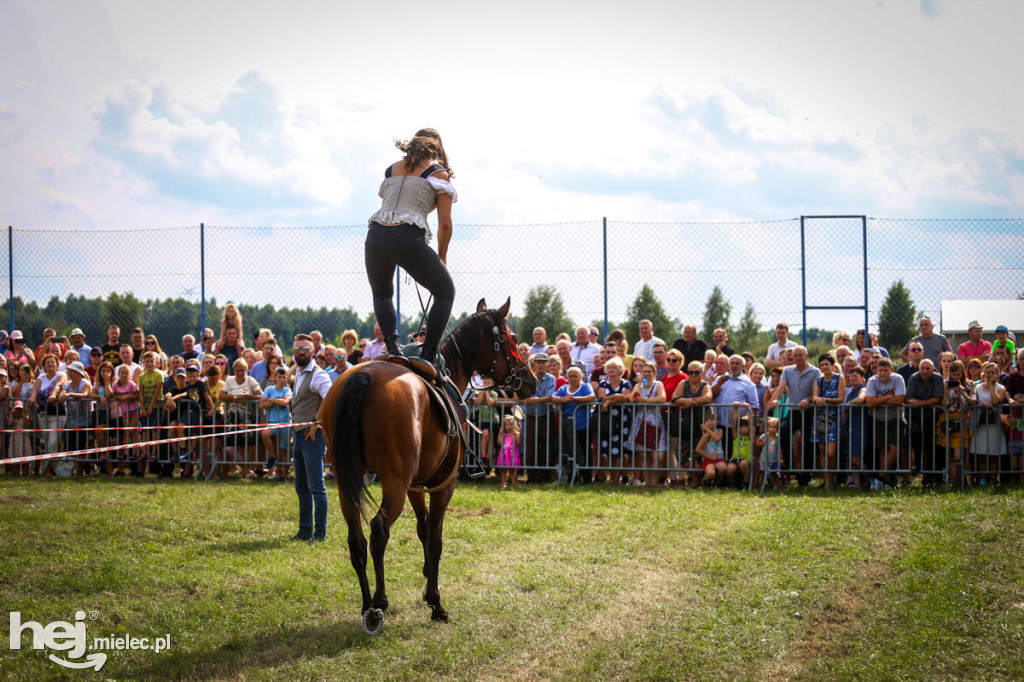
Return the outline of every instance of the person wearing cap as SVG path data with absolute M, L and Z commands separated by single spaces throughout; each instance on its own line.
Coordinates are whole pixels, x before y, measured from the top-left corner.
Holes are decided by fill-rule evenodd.
M 982 338 L 983 328 L 977 320 L 969 322 L 968 331 L 969 339 L 958 346 L 957 354 L 960 359 L 965 360 L 974 357 L 978 357 L 983 363 L 988 361 L 991 356 L 993 348 L 990 342 Z
M 996 340 L 992 345 L 993 353 L 996 348 L 1005 347 L 1007 350 L 1008 356 L 1012 358 L 1016 356 L 1016 351 L 1015 342 L 1010 337 L 1009 328 L 1005 325 L 998 325 L 995 330 Z
M 89 448 L 90 424 L 93 404 L 91 400 L 92 386 L 87 376 L 84 365 L 77 360 L 67 364 L 66 373 L 67 378 L 57 399 L 66 406 L 67 418 L 66 423 L 68 430 L 65 435 L 65 448 L 69 451 L 83 450 Z M 79 461 L 74 464 L 74 475 L 84 475 L 92 468 L 91 464 Z
M 919 320 L 919 328 L 920 334 L 912 338 L 901 351 L 900 356 L 904 362 L 910 362 L 909 348 L 912 343 L 919 342 L 923 348 L 923 359 L 930 359 L 935 366 L 939 365 L 941 352 L 946 351 L 953 352 L 947 337 L 934 331 L 933 320 L 928 316 L 922 316 Z
M 26 410 L 24 400 L 14 400 L 6 417 L 6 426 L 9 431 L 21 431 L 34 428 L 31 414 Z M 35 454 L 31 434 L 24 432 L 10 433 L 6 455 L 11 458 L 19 458 Z M 32 463 L 25 463 L 8 466 L 8 470 L 14 469 L 12 473 L 23 476 L 29 474 Z
M 534 467 L 552 467 L 559 463 L 555 449 L 558 423 L 552 417 L 551 397 L 556 391 L 556 378 L 548 373 L 549 358 L 546 353 L 535 353 L 529 357 L 530 367 L 537 379 L 537 387 L 533 396 L 522 401 L 525 420 L 523 451 L 523 461 L 527 476 L 527 482 L 548 482 L 553 480 L 554 471 L 549 470 L 540 470 Z
M 87 362 L 91 352 L 91 347 L 85 344 L 85 335 L 81 328 L 76 327 L 71 332 L 69 336 L 70 344 L 70 348 L 74 350 L 78 353 L 79 357 L 83 364 Z M 88 366 L 85 367 L 88 371 Z
M 9 361 L 13 360 L 21 364 L 28 364 L 35 371 L 37 364 L 36 356 L 30 348 L 25 343 L 24 336 L 20 330 L 13 330 L 9 336 L 9 347 L 5 354 L 6 359 Z
M 91 382 L 95 382 L 98 369 L 104 360 L 103 350 L 98 347 L 92 347 L 89 352 L 88 357 L 88 364 L 85 366 L 86 372 Z
M 199 428 L 186 429 L 182 427 L 202 427 L 204 412 L 212 419 L 213 413 L 213 404 L 206 384 L 200 381 L 200 367 L 196 364 L 175 371 L 176 389 L 170 399 L 181 402 L 178 412 L 178 429 L 172 430 L 184 436 L 199 436 Z M 193 453 L 201 450 L 196 441 L 186 441 L 176 444 L 172 449 L 176 459 L 182 466 L 182 477 L 191 476 L 192 470 Z M 185 380 L 183 388 L 179 378 L 184 374 Z
M 164 390 L 164 408 L 166 415 L 166 422 L 169 426 L 168 439 L 182 438 L 188 435 L 186 431 L 188 406 L 178 402 L 187 396 L 187 372 L 184 366 L 184 361 L 179 354 L 171 357 L 171 376 L 165 381 Z M 161 477 L 172 477 L 175 465 L 181 458 L 183 442 L 165 444 L 168 449 L 168 462 L 161 468 Z M 183 463 L 183 477 L 186 469 Z

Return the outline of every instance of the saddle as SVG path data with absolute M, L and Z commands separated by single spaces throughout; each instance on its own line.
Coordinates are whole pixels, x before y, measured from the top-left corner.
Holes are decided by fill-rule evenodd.
M 458 435 L 463 445 L 465 452 L 470 453 L 471 449 L 462 425 L 467 423 L 467 410 L 457 390 L 445 374 L 439 374 L 435 367 L 415 356 L 411 357 L 384 355 L 377 355 L 372 361 L 387 362 L 408 368 L 423 381 L 431 403 L 439 414 L 443 416 L 445 421 L 444 427 L 450 440 Z M 415 353 L 420 344 L 411 344 L 405 348 Z

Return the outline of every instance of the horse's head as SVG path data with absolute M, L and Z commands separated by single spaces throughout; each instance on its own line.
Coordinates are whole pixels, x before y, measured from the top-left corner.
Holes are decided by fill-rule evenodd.
M 488 309 L 485 300 L 481 298 L 476 312 L 459 325 L 441 347 L 449 361 L 459 361 L 468 375 L 475 370 L 483 377 L 491 377 L 496 388 L 511 389 L 519 399 L 529 398 L 535 393 L 537 385 L 536 377 L 531 370 L 527 360 L 520 356 L 517 349 L 518 339 L 509 327 L 507 317 L 511 299 L 497 310 Z M 455 352 L 446 352 L 446 344 L 451 344 Z

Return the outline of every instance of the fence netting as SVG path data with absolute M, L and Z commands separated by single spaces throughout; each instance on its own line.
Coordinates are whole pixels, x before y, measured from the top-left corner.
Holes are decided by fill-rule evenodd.
M 547 286 L 559 297 L 565 327 L 594 324 L 626 327 L 649 302 L 639 300 L 646 285 L 664 311 L 667 329 L 654 330 L 662 338 L 681 333 L 681 324 L 701 325 L 715 287 L 730 310 L 725 326 L 734 333 L 748 304 L 760 329 L 768 330 L 781 320 L 798 329 L 804 305 L 802 279 L 806 281 L 807 306 L 863 305 L 864 275 L 861 219 L 806 220 L 805 267 L 801 266 L 801 220 L 671 223 L 606 220 L 520 225 L 458 225 L 447 262 L 458 287 L 453 314 L 473 313 L 480 298 L 495 306 L 510 296 L 512 314 L 521 317 L 531 291 Z M 65 335 L 75 326 L 85 331 L 87 342 L 103 342 L 107 325 L 140 326 L 176 350 L 182 334 L 200 331 L 202 297 L 205 292 L 207 326 L 218 332 L 222 306 L 231 301 L 243 307 L 246 336 L 263 326 L 283 335 L 319 328 L 329 339 L 352 327 L 365 337 L 372 328 L 372 305 L 363 262 L 364 226 L 198 226 L 112 231 L 13 227 L 0 267 L 14 295 L 14 326 L 23 330 L 30 343 L 38 343 L 45 326 Z M 913 331 L 915 315 L 928 314 L 938 321 L 943 299 L 1017 299 L 1024 291 L 1024 219 L 982 220 L 867 219 L 868 318 L 873 332 L 884 330 L 897 337 Z M 421 305 L 430 295 L 399 276 L 397 300 L 406 328 L 419 323 Z M 809 312 L 807 326 L 854 331 L 863 326 L 863 311 Z M 906 297 L 883 309 L 896 284 L 901 283 Z M 0 309 L 1 327 L 10 325 L 10 299 Z M 551 337 L 572 328 L 548 330 Z M 765 348 L 748 349 L 762 356 Z

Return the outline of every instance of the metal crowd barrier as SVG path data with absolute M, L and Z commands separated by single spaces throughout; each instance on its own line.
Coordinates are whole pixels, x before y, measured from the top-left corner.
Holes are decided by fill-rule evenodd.
M 293 434 L 291 423 L 291 408 L 288 408 L 289 421 L 277 427 L 267 426 L 258 431 L 243 433 L 236 432 L 253 428 L 254 424 L 268 424 L 268 410 L 258 408 L 258 400 L 218 400 L 214 406 L 214 416 L 209 428 L 214 437 L 204 440 L 204 457 L 209 456 L 211 460 L 208 477 L 212 477 L 217 471 L 223 478 L 231 467 L 236 466 L 247 476 L 252 472 L 267 470 L 272 461 L 274 467 L 281 467 L 285 472 L 291 465 Z M 276 452 L 268 451 L 265 435 L 269 436 Z
M 787 404 L 768 411 L 765 417 L 779 416 L 779 462 L 772 462 L 758 440 L 761 432 L 754 431 L 747 467 L 737 466 L 746 489 L 784 483 L 791 478 L 804 485 L 813 477 L 826 477 L 834 486 L 879 487 L 898 485 L 919 474 L 927 484 L 982 485 L 1023 481 L 1022 406 L 972 406 L 957 414 L 940 407 L 891 406 L 887 420 L 878 408 L 849 404 L 802 408 Z M 513 468 L 524 473 L 528 482 L 578 483 L 603 478 L 618 482 L 630 477 L 655 486 L 659 481 L 694 486 L 706 479 L 708 455 L 700 450 L 705 413 L 712 408 L 718 425 L 725 424 L 722 452 L 728 467 L 733 405 L 714 404 L 686 409 L 670 404 L 619 403 L 605 410 L 600 402 L 563 407 L 545 403 L 526 405 L 501 398 L 486 410 L 470 409 L 470 418 L 484 433 L 468 432 L 472 447 L 485 458 L 487 470 Z M 276 455 L 275 467 L 289 468 L 293 438 L 290 423 L 247 434 L 234 433 L 250 425 L 267 423 L 266 410 L 259 410 L 256 401 L 217 401 L 212 420 L 194 401 L 180 400 L 172 413 L 161 404 L 148 417 L 140 412 L 123 414 L 95 398 L 66 399 L 62 414 L 47 414 L 23 400 L 30 433 L 13 432 L 13 404 L 18 398 L 0 400 L 3 457 L 102 448 L 156 441 L 148 446 L 102 451 L 68 458 L 7 466 L 9 473 L 87 474 L 92 468 L 109 475 L 172 475 L 177 467 L 195 478 L 210 478 L 237 465 L 243 472 L 269 466 L 269 456 Z M 501 432 L 505 417 L 510 415 L 519 428 L 518 462 L 501 460 Z M 656 440 L 637 445 L 638 424 L 655 425 Z M 277 453 L 266 451 L 265 432 L 275 433 Z M 209 436 L 183 443 L 173 440 L 181 434 Z M 737 484 L 721 478 L 715 465 L 711 472 L 718 483 Z M 174 421 L 181 429 L 167 428 Z
M 1022 481 L 1021 407 L 997 406 L 1002 429 L 993 442 L 1002 442 L 1006 451 L 986 453 L 967 448 L 975 441 L 971 415 L 978 407 L 953 415 L 942 407 L 889 406 L 889 411 L 848 403 L 803 409 L 788 403 L 769 410 L 764 417 L 779 417 L 779 462 L 767 462 L 758 439 L 765 430 L 752 433 L 753 447 L 742 487 L 765 489 L 773 479 L 781 485 L 792 479 L 805 486 L 813 477 L 827 477 L 831 485 L 881 489 L 904 485 L 919 474 L 925 484 L 967 485 L 983 480 L 981 475 L 998 476 L 999 483 Z M 697 485 L 705 475 L 705 455 L 699 451 L 705 410 L 725 411 L 724 440 L 732 440 L 732 404 L 714 404 L 692 408 L 644 403 L 620 403 L 617 415 L 603 409 L 600 402 L 573 406 L 570 419 L 558 404 L 520 405 L 514 401 L 498 400 L 483 424 L 478 410 L 471 410 L 471 419 L 486 432 L 482 436 L 470 431 L 471 444 L 495 467 L 504 415 L 514 414 L 522 437 L 519 469 L 526 473 L 527 481 L 571 483 L 602 477 L 620 481 L 623 477 L 654 479 L 647 474 L 683 485 Z M 660 431 L 654 451 L 636 446 L 636 425 L 653 412 L 658 414 Z M 582 428 L 576 429 L 575 416 L 585 414 Z

